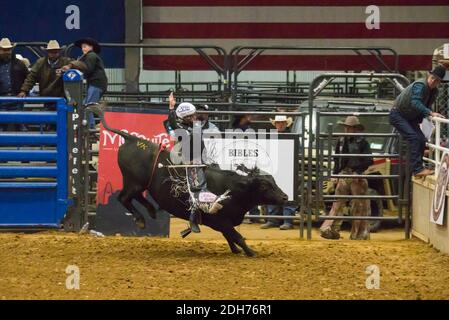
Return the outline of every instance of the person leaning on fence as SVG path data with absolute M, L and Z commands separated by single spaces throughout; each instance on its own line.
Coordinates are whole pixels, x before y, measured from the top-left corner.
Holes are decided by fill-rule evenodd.
M 108 81 L 106 75 L 103 61 L 99 55 L 101 51 L 101 47 L 97 41 L 91 38 L 84 38 L 76 41 L 74 45 L 82 49 L 83 54 L 76 60 L 85 64 L 85 70 L 81 70 L 79 66 L 72 62 L 62 68 L 63 72 L 73 68 L 76 69 L 80 69 L 84 74 L 87 84 L 87 89 L 86 96 L 83 102 L 85 105 L 98 103 L 107 90 Z M 94 117 L 92 113 L 89 113 L 89 125 L 92 129 L 95 125 Z
M 293 119 L 284 115 L 277 115 L 274 119 L 270 119 L 273 125 L 279 133 L 287 133 L 291 131 L 291 127 Z M 281 215 L 286 217 L 293 216 L 296 210 L 296 206 L 277 206 L 267 205 L 267 215 Z M 280 224 L 280 220 L 274 219 L 268 219 L 266 223 L 260 226 L 264 229 L 279 227 L 280 230 L 286 230 L 293 229 L 293 221 L 288 219 L 284 220 L 283 224 Z
M 106 91 L 108 82 L 103 61 L 99 55 L 101 48 L 98 42 L 91 38 L 83 38 L 75 42 L 75 46 L 81 48 L 83 53 L 77 60 L 82 62 L 86 65 L 86 69 L 84 71 L 84 77 L 87 83 L 87 91 L 86 98 L 84 102 L 85 105 L 94 103 L 98 103 Z M 72 63 L 70 63 L 62 68 L 65 71 L 72 68 L 79 69 L 79 66 Z
M 60 56 L 61 48 L 59 44 L 56 40 L 50 40 L 45 49 L 47 53 L 46 57 L 39 58 L 32 67 L 30 72 L 21 87 L 18 97 L 26 97 L 36 84 L 39 83 L 39 95 L 47 97 L 65 97 L 63 80 L 62 77 L 62 67 L 70 63 L 76 64 L 82 71 L 85 67 L 84 63 L 78 61 L 74 61 L 70 58 Z M 54 104 L 50 107 L 54 108 Z
M 445 75 L 446 71 L 444 66 L 438 65 L 429 73 L 426 79 L 421 79 L 417 80 L 404 89 L 396 99 L 393 107 L 390 112 L 389 118 L 391 123 L 408 143 L 410 150 L 410 162 L 412 173 L 415 177 L 423 177 L 433 174 L 432 170 L 424 168 L 423 163 L 423 157 L 426 145 L 426 139 L 420 128 L 420 124 L 427 116 L 444 118 L 444 116 L 436 112 L 432 112 L 431 107 L 438 97 L 438 87 Z
M 12 44 L 8 38 L 3 38 L 0 42 L 0 96 L 15 96 L 20 93 L 20 88 L 28 73 L 28 69 L 25 64 L 14 55 L 12 53 L 15 44 Z M 19 110 L 23 107 L 23 104 L 13 103 L 0 103 L 0 110 L 6 111 Z M 0 125 L 0 131 L 12 127 L 7 125 Z M 14 129 L 17 126 L 13 125 Z M 20 128 L 24 126 L 19 126 Z
M 333 174 L 355 175 L 362 175 L 373 163 L 372 157 L 351 157 L 335 157 Z M 361 136 L 346 136 L 338 139 L 335 150 L 335 154 L 372 154 L 371 149 L 367 140 Z M 359 178 L 340 178 L 332 181 L 337 183 L 335 190 L 335 195 L 366 195 L 368 190 L 368 183 L 367 179 Z M 369 239 L 369 226 L 367 220 L 353 220 L 350 239 L 364 240 Z M 351 202 L 351 214 L 354 216 L 366 216 L 370 214 L 370 201 L 367 199 L 353 199 Z M 356 116 L 348 116 L 344 122 L 338 122 L 345 127 L 345 133 L 359 133 L 363 131 L 364 127 Z M 332 239 L 339 239 L 340 235 L 334 226 L 334 220 L 325 220 L 320 228 L 320 233 L 323 238 Z M 346 203 L 348 199 L 337 199 L 333 204 L 328 216 L 341 215 L 341 210 Z

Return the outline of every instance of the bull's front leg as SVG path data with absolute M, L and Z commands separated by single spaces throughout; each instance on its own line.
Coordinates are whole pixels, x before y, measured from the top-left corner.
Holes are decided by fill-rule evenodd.
M 256 256 L 257 253 L 253 250 L 247 245 L 245 240 L 240 233 L 235 230 L 233 226 L 229 228 L 225 228 L 227 229 L 222 233 L 224 234 L 226 239 L 230 238 L 233 243 L 241 247 L 244 251 L 247 256 L 252 257 Z M 231 249 L 232 251 L 232 246 Z
M 227 241 L 232 253 L 236 254 L 240 254 L 242 251 L 242 250 L 238 248 L 236 244 L 234 242 L 231 236 L 230 237 L 227 233 L 223 232 L 223 235 Z

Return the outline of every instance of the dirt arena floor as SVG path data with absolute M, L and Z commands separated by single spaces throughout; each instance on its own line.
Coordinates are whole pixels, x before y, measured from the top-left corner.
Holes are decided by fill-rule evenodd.
M 202 233 L 181 240 L 178 232 L 185 227 L 185 222 L 173 219 L 170 238 L 136 238 L 116 236 L 100 238 L 89 235 L 70 234 L 56 231 L 30 234 L 14 233 L 0 233 L 0 299 L 449 299 L 449 256 L 441 253 L 419 240 L 405 240 L 401 230 L 385 230 L 372 236 L 370 241 L 349 241 L 347 232 L 343 232 L 343 239 L 336 241 L 321 239 L 315 232 L 313 241 L 299 240 L 298 230 L 281 231 L 277 229 L 260 230 L 259 225 L 241 225 L 239 230 L 258 253 L 257 258 L 248 258 L 242 255 L 233 255 L 221 235 L 203 226 Z M 66 290 L 67 265 L 77 265 L 80 271 L 80 290 Z M 369 265 L 377 265 L 380 270 L 380 289 L 367 289 L 365 284 L 368 276 L 365 272 Z

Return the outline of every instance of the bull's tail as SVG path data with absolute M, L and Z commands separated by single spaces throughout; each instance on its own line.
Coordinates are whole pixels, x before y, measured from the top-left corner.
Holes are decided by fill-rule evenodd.
M 103 125 L 105 129 L 114 133 L 118 134 L 126 139 L 131 138 L 131 139 L 135 139 L 136 137 L 129 134 L 120 130 L 109 127 L 104 117 L 104 112 L 105 104 L 100 104 L 94 103 L 96 104 L 90 104 L 85 108 L 93 112 L 100 117 L 100 120 Z

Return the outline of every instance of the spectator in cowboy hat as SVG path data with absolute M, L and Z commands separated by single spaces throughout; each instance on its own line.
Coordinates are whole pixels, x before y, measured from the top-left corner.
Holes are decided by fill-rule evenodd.
M 84 70 L 84 76 L 87 82 L 87 92 L 84 104 L 98 103 L 102 96 L 106 91 L 108 82 L 104 68 L 104 64 L 99 55 L 101 48 L 98 42 L 91 38 L 84 38 L 76 41 L 74 45 L 82 49 L 83 55 L 77 59 L 86 65 L 86 70 Z M 63 67 L 63 70 L 67 70 L 71 68 L 79 69 L 79 67 L 72 63 L 70 63 Z
M 13 96 L 17 95 L 20 91 L 20 87 L 28 74 L 28 70 L 24 63 L 20 60 L 14 55 L 12 55 L 12 51 L 15 46 L 8 38 L 3 38 L 0 42 L 0 96 Z
M 362 175 L 373 163 L 372 157 L 335 157 L 334 162 L 333 174 L 356 175 Z M 339 138 L 335 150 L 335 154 L 372 154 L 368 141 L 363 136 L 347 136 Z M 335 195 L 366 195 L 368 188 L 368 182 L 366 178 L 345 178 L 333 179 L 337 184 L 335 191 Z M 364 240 L 369 239 L 369 227 L 366 220 L 355 220 L 352 224 L 351 234 L 350 239 L 357 240 Z M 351 214 L 355 216 L 363 216 L 370 215 L 370 201 L 367 199 L 353 199 L 351 202 Z M 348 116 L 344 122 L 338 122 L 338 124 L 343 125 L 346 133 L 359 133 L 363 131 L 364 127 L 356 116 Z M 334 220 L 325 220 L 320 228 L 321 237 L 329 239 L 339 239 L 340 235 L 335 228 Z M 337 199 L 333 204 L 328 216 L 337 216 L 347 201 L 346 199 Z
M 418 79 L 403 90 L 396 100 L 389 116 L 391 123 L 409 144 L 410 150 L 410 156 L 412 172 L 415 177 L 423 177 L 433 174 L 432 170 L 424 168 L 422 159 L 424 154 L 426 143 L 426 139 L 420 128 L 420 123 L 428 116 L 445 118 L 440 113 L 434 112 L 431 109 L 438 96 L 438 87 L 445 76 L 446 68 L 441 65 L 437 65 L 428 75 L 426 79 Z
M 15 46 L 7 37 L 0 40 L 0 96 L 16 96 L 20 91 L 20 87 L 28 74 L 28 69 L 22 61 L 12 54 L 12 51 Z M 23 103 L 14 103 L 6 102 L 4 103 L 0 103 L 0 110 L 8 111 L 15 110 L 19 110 L 23 108 Z M 0 125 L 0 131 L 7 130 L 12 130 L 14 131 L 19 130 L 24 131 L 27 129 L 22 125 L 10 124 L 12 125 Z
M 37 83 L 39 83 L 39 96 L 60 97 L 65 97 L 62 76 L 62 67 L 72 62 L 72 59 L 68 57 L 62 57 L 60 54 L 62 48 L 56 40 L 50 40 L 45 49 L 47 53 L 46 57 L 39 58 L 32 67 L 31 70 L 26 79 L 21 87 L 21 91 L 18 96 L 21 97 L 25 97 L 35 85 Z M 86 67 L 81 62 L 75 61 L 73 63 L 78 65 L 82 69 Z
M 276 126 L 277 131 L 280 133 L 286 133 L 290 132 L 290 128 L 293 122 L 293 119 L 284 115 L 276 115 L 274 119 L 270 119 L 270 121 L 275 128 Z
M 271 122 L 276 129 L 280 133 L 286 133 L 290 132 L 293 119 L 284 115 L 276 115 L 274 119 L 270 119 Z M 296 206 L 277 206 L 267 205 L 267 214 L 272 215 L 293 216 L 296 210 Z M 286 230 L 293 229 L 293 220 L 285 219 L 282 225 L 279 224 L 280 220 L 274 219 L 268 219 L 266 223 L 260 226 L 262 229 L 266 229 L 270 228 L 279 227 L 280 230 Z

